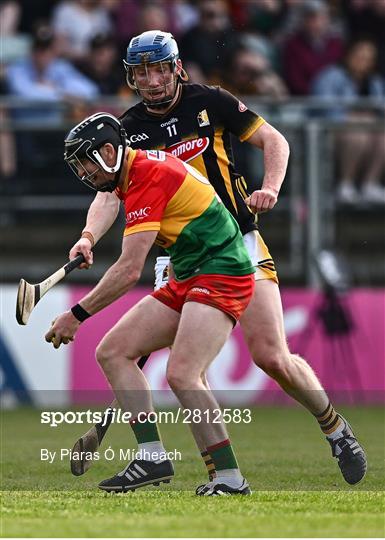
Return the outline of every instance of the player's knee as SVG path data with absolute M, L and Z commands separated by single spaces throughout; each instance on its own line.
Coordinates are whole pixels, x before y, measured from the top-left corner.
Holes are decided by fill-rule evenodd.
M 271 343 L 265 343 L 255 347 L 252 352 L 252 356 L 255 364 L 268 374 L 272 378 L 281 380 L 287 378 L 290 372 L 290 368 L 291 356 L 289 351 L 286 347 Z
M 102 368 L 103 369 L 107 366 L 110 358 L 111 358 L 110 349 L 107 344 L 105 340 L 103 339 L 98 345 L 95 352 L 96 358 L 97 361 Z
M 166 375 L 168 383 L 172 390 L 177 391 L 189 389 L 193 388 L 195 383 L 194 377 L 191 373 L 189 374 L 183 366 L 177 364 L 173 364 L 175 365 L 168 366 Z
M 122 357 L 126 357 L 126 351 L 122 349 L 116 339 L 112 338 L 113 337 L 107 335 L 103 338 L 99 344 L 96 349 L 96 359 L 97 361 L 104 371 L 112 364 L 114 359 L 117 359 Z
M 276 355 L 266 359 L 264 363 L 262 368 L 269 376 L 278 381 L 283 380 L 288 380 L 290 372 L 289 365 L 290 361 L 290 357 L 282 355 Z
M 183 376 L 180 370 L 176 367 L 168 367 L 166 375 L 167 381 L 171 389 L 175 391 L 183 388 Z

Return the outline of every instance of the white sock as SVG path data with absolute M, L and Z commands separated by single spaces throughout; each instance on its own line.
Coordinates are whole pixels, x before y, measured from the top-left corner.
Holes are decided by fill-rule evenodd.
M 161 441 L 155 441 L 151 442 L 142 443 L 138 444 L 138 451 L 136 455 L 136 459 L 138 459 L 155 462 L 162 461 L 166 459 L 165 453 L 166 453 L 165 449 Z
M 341 435 L 346 426 L 345 422 L 340 416 L 341 422 L 341 423 L 339 427 L 333 432 L 327 435 L 327 438 L 333 440 L 335 440 L 341 437 Z
M 215 484 L 219 483 L 223 483 L 233 488 L 239 488 L 241 485 L 244 479 L 238 468 L 233 468 L 231 469 L 227 469 L 216 471 L 217 476 L 213 479 Z

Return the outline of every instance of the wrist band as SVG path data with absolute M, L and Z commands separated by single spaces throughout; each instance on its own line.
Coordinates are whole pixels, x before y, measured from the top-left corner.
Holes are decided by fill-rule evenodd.
M 91 243 L 91 247 L 93 248 L 95 244 L 95 240 L 93 234 L 88 231 L 83 231 L 81 235 L 81 238 L 87 238 Z
M 71 309 L 71 311 L 74 316 L 79 322 L 83 322 L 83 321 L 92 316 L 79 304 L 75 304 Z

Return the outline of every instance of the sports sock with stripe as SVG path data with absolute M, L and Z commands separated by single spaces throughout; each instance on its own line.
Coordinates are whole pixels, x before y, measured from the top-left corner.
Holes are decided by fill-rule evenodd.
M 231 487 L 237 488 L 242 484 L 243 478 L 240 472 L 236 458 L 229 439 L 227 439 L 214 445 L 207 447 L 207 451 L 210 455 L 214 464 L 216 472 L 215 483 L 224 483 Z
M 207 451 L 203 451 L 202 453 L 201 451 L 201 455 L 206 467 L 210 482 L 216 475 L 216 471 L 214 463 L 211 456 Z
M 323 432 L 328 438 L 335 439 L 339 437 L 345 426 L 343 419 L 337 413 L 331 403 L 329 402 L 328 406 L 322 413 L 314 415 L 319 423 L 320 427 Z

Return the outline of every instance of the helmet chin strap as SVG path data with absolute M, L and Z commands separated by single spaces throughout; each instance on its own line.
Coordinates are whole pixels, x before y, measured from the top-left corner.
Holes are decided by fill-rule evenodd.
M 122 162 L 123 152 L 123 145 L 119 145 L 117 151 L 117 156 L 115 165 L 112 167 L 107 166 L 105 162 L 102 157 L 98 151 L 99 150 L 93 150 L 92 153 L 96 160 L 102 167 L 105 172 L 112 173 L 116 173 L 120 168 Z
M 119 145 L 117 151 L 117 156 L 115 165 L 112 167 L 107 166 L 105 162 L 100 154 L 97 150 L 93 150 L 92 154 L 96 160 L 105 172 L 110 173 L 115 173 L 114 179 L 108 182 L 97 190 L 99 191 L 106 192 L 104 191 L 112 192 L 115 190 L 118 184 L 121 172 L 123 165 L 123 154 L 124 150 L 123 145 Z

